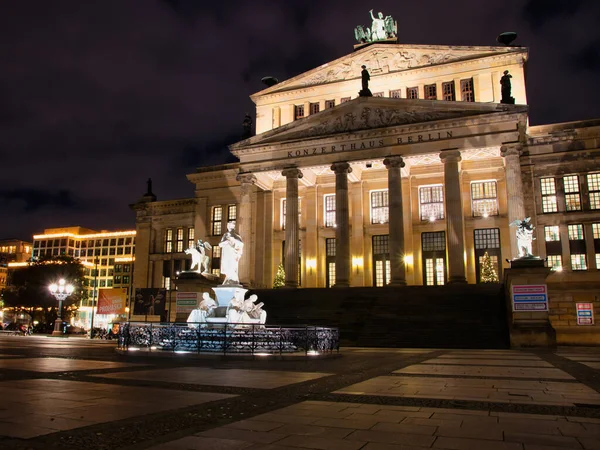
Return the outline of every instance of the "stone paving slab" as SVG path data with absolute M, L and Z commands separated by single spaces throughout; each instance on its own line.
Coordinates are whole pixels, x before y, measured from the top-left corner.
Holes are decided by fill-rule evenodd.
M 443 359 L 473 359 L 475 358 L 481 360 L 503 360 L 507 359 L 514 360 L 522 360 L 541 361 L 542 359 L 535 355 L 527 354 L 521 354 L 517 353 L 513 354 L 482 354 L 460 353 L 451 352 L 438 356 L 438 358 Z
M 24 439 L 105 422 L 114 421 L 199 404 L 231 397 L 225 394 L 205 393 L 142 387 L 135 387 L 64 380 L 42 379 L 31 379 L 0 382 L 0 436 L 15 437 Z
M 454 365 L 477 366 L 491 366 L 514 367 L 535 367 L 552 368 L 553 366 L 549 363 L 545 361 L 537 360 L 502 359 L 487 359 L 487 360 L 479 358 L 458 358 L 454 359 L 448 357 L 444 358 L 436 358 L 424 361 L 422 364 Z
M 217 369 L 202 367 L 178 367 L 180 368 L 149 370 L 121 373 L 114 373 L 95 375 L 102 378 L 157 381 L 201 385 L 226 386 L 233 387 L 270 389 L 312 380 L 331 375 L 327 373 L 280 371 L 235 369 Z
M 417 364 L 395 371 L 392 373 L 403 374 L 438 375 L 471 376 L 482 377 L 491 377 L 524 378 L 561 379 L 574 380 L 574 377 L 559 369 L 553 368 L 524 368 L 502 367 L 467 366 L 434 365 L 428 364 Z
M 13 369 L 47 373 L 52 372 L 78 371 L 104 369 L 113 369 L 139 366 L 139 364 L 91 360 L 83 360 L 63 358 L 22 358 L 18 359 L 0 359 L 0 369 Z
M 467 400 L 506 403 L 573 406 L 575 403 L 600 404 L 600 393 L 580 383 L 562 382 L 513 380 L 507 379 L 478 379 L 443 377 L 411 377 L 381 376 L 345 388 L 334 392 L 342 394 L 444 399 L 455 400 Z
M 236 422 L 168 443 L 151 447 L 152 450 L 178 450 L 200 448 L 208 450 L 223 449 L 269 449 L 304 448 L 329 450 L 342 449 L 415 450 L 429 448 L 467 450 L 512 450 L 593 449 L 600 445 L 600 425 L 592 419 L 578 418 L 572 422 L 570 417 L 504 413 L 493 415 L 489 411 L 410 407 L 393 407 L 382 405 L 327 402 L 302 402 L 262 416 Z M 314 422 L 309 424 L 293 424 L 300 417 L 310 418 Z M 328 426 L 318 425 L 326 421 Z

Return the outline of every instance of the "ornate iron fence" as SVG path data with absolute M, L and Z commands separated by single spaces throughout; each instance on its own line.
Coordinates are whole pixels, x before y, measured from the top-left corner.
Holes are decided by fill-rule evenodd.
M 121 324 L 118 337 L 118 348 L 122 350 L 143 349 L 160 351 L 235 354 L 277 354 L 302 352 L 308 354 L 330 353 L 339 350 L 339 329 L 313 326 L 299 326 L 291 327 L 242 324 L 213 324 L 179 323 L 126 322 Z

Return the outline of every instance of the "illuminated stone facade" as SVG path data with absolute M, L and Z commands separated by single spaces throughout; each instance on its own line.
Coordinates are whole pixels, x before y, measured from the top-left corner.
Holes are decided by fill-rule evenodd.
M 374 44 L 250 96 L 256 105 L 256 135 L 229 147 L 240 163 L 202 168 L 186 177 L 195 187 L 195 198 L 162 202 L 148 198 L 133 205 L 137 215 L 136 287 L 164 287 L 186 265 L 183 250 L 197 237 L 217 244 L 228 220 L 235 220 L 238 233 L 245 239 L 245 255 L 240 264 L 240 281 L 254 287 L 271 287 L 279 263 L 284 263 L 288 287 L 428 285 L 479 281 L 481 258 L 488 251 L 500 276 L 518 250 L 510 222 L 530 216 L 537 229 L 533 250 L 557 269 L 548 282 L 572 281 L 588 288 L 598 285 L 600 262 L 600 152 L 600 120 L 529 127 L 524 68 L 529 53 L 522 47 L 463 47 Z M 511 72 L 513 104 L 502 104 L 500 78 L 505 70 Z M 370 71 L 372 97 L 358 97 L 362 64 Z M 218 255 L 213 255 L 213 272 L 218 273 Z

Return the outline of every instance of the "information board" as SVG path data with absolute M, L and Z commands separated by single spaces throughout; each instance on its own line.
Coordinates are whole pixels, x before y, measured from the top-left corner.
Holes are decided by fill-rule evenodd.
M 593 303 L 576 303 L 577 323 L 579 325 L 594 325 L 593 307 Z
M 513 311 L 519 312 L 532 311 L 548 311 L 548 304 L 547 285 L 512 285 L 512 295 Z

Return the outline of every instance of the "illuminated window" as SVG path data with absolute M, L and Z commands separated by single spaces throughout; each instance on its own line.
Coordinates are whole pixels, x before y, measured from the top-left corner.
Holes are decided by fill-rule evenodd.
M 194 247 L 195 245 L 195 238 L 194 236 L 195 232 L 194 228 L 188 228 L 188 248 Z
M 424 91 L 425 99 L 428 100 L 437 100 L 437 89 L 435 84 L 430 84 L 432 85 L 425 85 L 424 87 Z
M 559 226 L 545 226 L 544 229 L 546 242 L 559 241 L 560 241 L 560 239 Z
M 587 179 L 589 194 L 590 209 L 600 209 L 600 173 L 596 173 L 594 174 L 588 174 Z
M 497 189 L 496 181 L 485 181 L 483 182 L 475 182 L 471 183 L 472 210 L 474 217 L 485 217 L 498 214 Z
M 281 228 L 285 229 L 286 218 L 287 204 L 286 199 L 282 199 L 281 206 L 281 221 L 282 219 Z M 301 214 L 301 200 L 302 199 L 298 198 L 298 219 L 300 222 Z
M 173 230 L 171 229 L 166 229 L 165 232 L 165 253 L 169 253 L 173 252 Z
M 568 225 L 568 236 L 570 241 L 580 240 L 584 240 L 583 224 L 575 224 L 573 225 Z
M 297 120 L 303 118 L 305 114 L 304 113 L 304 105 L 295 105 L 294 108 L 294 116 L 295 120 Z
M 371 191 L 371 224 L 383 224 L 389 222 L 389 214 L 388 193 L 387 189 L 382 191 Z
M 445 218 L 444 217 L 444 210 L 443 185 L 436 185 L 434 186 L 423 186 L 419 188 L 420 217 L 422 221 L 428 220 L 431 221 Z
M 350 101 L 351 99 L 351 97 L 343 97 L 345 98 L 341 98 L 340 103 L 344 103 Z
M 324 195 L 325 220 L 325 227 L 334 227 L 336 222 L 336 199 L 335 194 Z
M 162 281 L 162 287 L 168 290 L 172 289 L 171 288 L 171 277 L 167 277 L 163 276 Z M 115 284 L 118 284 L 116 278 L 115 280 Z
M 553 270 L 556 270 L 562 267 L 562 256 L 560 255 L 548 255 L 547 258 L 547 266 Z
M 373 255 L 374 285 L 380 287 L 389 284 L 391 280 L 391 272 L 389 250 L 389 235 L 376 235 L 372 237 Z
M 398 90 L 390 90 L 389 95 L 390 99 L 391 98 L 399 99 L 402 98 L 401 95 L 401 89 L 396 89 Z
M 542 212 L 547 213 L 558 212 L 557 206 L 556 187 L 554 178 L 541 178 L 540 181 L 541 186 L 542 204 Z
M 183 252 L 184 238 L 184 230 L 183 228 L 179 228 L 177 229 L 176 238 L 176 252 Z
M 571 269 L 574 271 L 578 271 L 587 270 L 586 255 L 584 254 L 572 254 L 571 257 Z
M 446 82 L 442 83 L 443 100 L 448 101 L 455 101 L 455 93 L 454 82 L 452 81 L 450 82 Z
M 319 112 L 320 112 L 320 106 L 318 102 L 314 103 L 311 103 L 309 104 L 309 108 L 310 114 L 315 114 Z
M 581 201 L 579 185 L 579 178 L 576 174 L 571 176 L 567 176 L 563 178 L 565 197 L 566 211 L 577 211 L 581 210 Z
M 418 87 L 411 87 L 406 89 L 407 94 L 406 97 L 408 99 L 418 99 Z
M 461 89 L 461 95 L 462 101 L 467 102 L 475 102 L 474 90 L 473 83 L 473 78 L 468 78 L 470 79 L 465 79 L 460 81 Z
M 329 109 L 334 107 L 335 105 L 335 100 L 326 100 L 325 103 L 325 109 Z
M 233 204 L 234 205 L 228 205 L 227 214 L 227 221 L 230 222 L 234 222 L 235 224 L 237 217 L 237 205 Z
M 592 226 L 593 235 L 593 239 L 600 239 L 600 223 L 593 223 Z
M 222 226 L 223 210 L 222 206 L 214 206 L 212 210 L 211 225 L 212 236 L 220 235 L 222 232 Z
M 336 238 L 328 238 L 325 240 L 326 246 L 326 287 L 331 287 L 335 285 L 336 281 L 335 259 L 336 253 Z
M 222 248 L 217 245 L 216 245 L 212 247 L 211 272 L 211 274 L 219 276 L 220 274 L 221 249 Z

